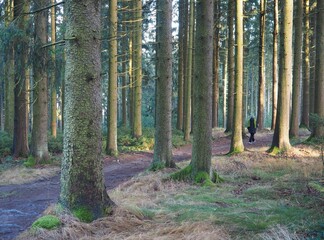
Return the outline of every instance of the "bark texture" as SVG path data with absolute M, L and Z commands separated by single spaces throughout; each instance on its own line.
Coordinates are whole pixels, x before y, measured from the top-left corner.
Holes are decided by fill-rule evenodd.
M 155 137 L 154 151 L 153 168 L 160 165 L 164 165 L 167 167 L 175 167 L 175 163 L 172 159 L 172 129 L 171 124 L 172 102 L 172 32 L 171 28 L 172 20 L 172 0 L 157 0 L 157 7 L 158 20 L 157 43 L 157 73 L 156 96 Z
M 316 64 L 315 71 L 316 69 L 315 76 L 315 104 L 314 113 L 318 115 L 323 121 L 324 117 L 324 62 L 324 24 L 317 24 L 316 31 Z M 317 23 L 324 23 L 324 1 L 318 1 L 317 4 Z M 313 132 L 313 136 L 324 138 L 324 128 L 323 124 L 315 127 Z
M 101 33 L 100 14 L 100 1 L 96 0 L 69 0 L 65 2 L 66 20 L 66 64 L 65 87 L 65 114 L 63 162 L 61 168 L 61 182 L 60 201 L 63 206 L 73 212 L 86 211 L 94 219 L 105 215 L 113 204 L 109 198 L 105 189 L 102 168 L 101 149 L 102 151 L 101 130 L 102 109 L 101 88 L 101 82 L 100 75 L 101 71 L 100 50 Z
M 108 107 L 107 120 L 108 126 L 106 153 L 110 155 L 118 155 L 117 142 L 117 103 L 118 93 L 117 89 L 118 85 L 117 60 L 117 16 L 117 0 L 110 0 L 109 3 L 109 38 L 108 36 L 109 42 L 109 72 L 108 95 Z
M 51 51 L 51 65 L 52 63 L 51 70 L 50 86 L 51 88 L 51 134 L 55 139 L 57 135 L 57 101 L 56 80 L 56 49 L 55 45 L 53 45 Z M 51 7 L 51 42 L 54 43 L 56 42 L 56 20 L 55 7 Z M 51 4 L 54 5 L 56 1 L 57 0 L 51 0 Z
M 276 121 L 276 125 L 272 143 L 272 149 L 279 149 L 280 151 L 284 151 L 290 148 L 289 135 L 289 120 L 290 92 L 292 76 L 292 49 L 293 17 L 293 0 L 287 0 L 282 2 L 283 6 L 283 13 L 281 25 L 281 45 L 280 49 L 279 80 L 278 112 Z
M 236 66 L 235 81 L 235 87 L 234 108 L 233 131 L 230 152 L 235 153 L 244 151 L 244 147 L 242 137 L 242 125 L 243 123 L 242 118 L 243 102 L 242 104 L 243 98 L 243 61 L 244 63 L 243 54 L 244 50 L 243 35 L 243 0 L 238 0 L 236 3 L 236 47 L 237 45 L 236 52 L 236 61 L 235 68 Z
M 293 83 L 292 106 L 292 110 L 290 126 L 290 136 L 295 138 L 299 136 L 299 129 L 300 103 L 300 92 L 301 88 L 300 84 L 301 78 L 302 56 L 303 32 L 303 0 L 297 0 L 296 3 L 297 3 L 296 10 L 296 15 L 294 23 L 295 31 L 294 57 L 293 70 Z
M 213 0 L 198 0 L 196 6 L 197 12 L 196 19 L 197 27 L 195 43 L 195 64 L 193 84 L 193 95 L 194 99 L 193 104 L 194 104 L 193 111 L 193 133 L 192 156 L 192 170 L 193 176 L 200 172 L 207 172 L 207 174 L 211 175 L 211 159 L 212 127 L 212 118 L 211 114 L 212 100 L 212 87 L 211 89 L 213 74 L 213 50 Z
M 14 3 L 14 18 L 18 29 L 22 32 L 22 36 L 15 38 L 14 45 L 15 43 L 15 71 L 14 76 L 15 76 L 14 99 L 14 127 L 13 150 L 13 154 L 15 157 L 22 156 L 27 156 L 29 152 L 28 143 L 28 132 L 27 109 L 26 74 L 28 49 L 27 49 L 29 38 L 27 35 L 28 23 L 28 16 L 22 14 L 29 11 L 30 1 L 16 0 Z
M 48 95 L 47 76 L 46 72 L 47 66 L 47 49 L 42 47 L 47 43 L 47 15 L 45 11 L 41 11 L 35 15 L 35 47 L 33 59 L 34 86 L 34 92 L 33 119 L 33 123 L 31 143 L 31 154 L 36 158 L 37 162 L 45 161 L 49 158 L 48 147 L 47 129 L 48 119 Z M 34 0 L 35 6 L 40 7 L 45 7 L 47 3 L 47 0 Z

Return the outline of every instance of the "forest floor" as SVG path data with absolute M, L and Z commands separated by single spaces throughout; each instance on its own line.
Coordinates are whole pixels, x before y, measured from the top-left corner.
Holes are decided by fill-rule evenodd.
M 33 222 L 51 205 L 57 203 L 59 192 L 59 166 L 41 167 L 38 169 L 30 169 L 24 170 L 19 167 L 13 167 L 4 171 L 0 172 L 0 240 L 13 239 L 30 227 Z M 224 156 L 230 149 L 230 137 L 225 135 L 222 130 L 215 130 L 213 136 L 214 136 L 212 152 L 214 156 L 213 161 L 218 158 L 221 161 L 215 163 L 215 168 L 220 170 L 221 175 L 226 175 L 230 170 L 231 174 L 231 178 L 236 178 L 244 170 L 250 179 L 235 186 L 232 191 L 235 196 L 242 196 L 243 192 L 250 188 L 256 183 L 252 180 L 259 180 L 260 176 L 251 170 L 247 159 L 255 159 L 259 162 L 268 157 L 266 151 L 271 144 L 273 132 L 265 131 L 256 134 L 256 143 L 249 145 L 247 136 L 244 140 L 244 144 L 246 148 L 246 155 L 243 156 L 244 163 L 235 156 L 229 158 Z M 104 168 L 105 182 L 109 195 L 115 195 L 121 185 L 127 190 L 128 185 L 134 184 L 134 180 L 130 180 L 135 176 L 147 169 L 152 160 L 153 156 L 152 152 L 131 152 L 119 154 L 118 158 L 110 157 L 105 157 L 104 162 Z M 316 179 L 320 178 L 323 171 L 320 158 L 320 151 L 312 149 L 305 145 L 301 144 L 288 155 L 282 155 L 278 157 L 284 161 L 290 158 L 304 158 L 304 156 L 314 158 Z M 191 156 L 191 145 L 186 145 L 173 150 L 173 154 L 175 161 L 181 165 L 186 164 L 186 160 L 190 160 Z M 324 207 L 323 195 L 319 195 L 316 191 L 308 187 L 308 193 L 315 196 L 319 202 L 320 207 Z M 228 208 L 235 203 L 226 203 L 217 201 L 212 204 L 219 207 Z M 292 193 L 286 188 L 275 193 L 283 197 Z M 306 131 L 301 131 L 301 137 L 299 141 L 305 140 L 309 133 Z M 229 239 L 231 234 L 225 232 L 222 239 Z M 195 239 L 195 235 L 190 238 L 183 237 L 182 239 Z M 257 206 L 249 211 L 256 212 Z M 140 238 L 141 239 L 150 239 L 152 236 Z M 184 236 L 186 230 L 182 230 L 182 236 Z M 293 168 L 289 162 L 290 171 Z M 272 163 L 266 162 L 273 168 Z M 305 175 L 315 174 L 306 172 Z M 84 239 L 98 239 L 89 237 Z M 174 239 L 165 237 L 160 239 Z M 215 239 L 206 237 L 201 239 Z M 189 231 L 192 225 L 188 225 Z M 228 163 L 225 168 L 224 162 Z M 204 232 L 209 232 L 205 228 Z M 128 239 L 138 239 L 135 237 Z M 262 175 L 261 178 L 267 178 Z

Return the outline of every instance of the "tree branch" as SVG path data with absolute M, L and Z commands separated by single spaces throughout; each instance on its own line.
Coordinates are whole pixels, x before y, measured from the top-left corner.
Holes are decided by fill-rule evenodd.
M 34 11 L 26 13 L 24 14 L 34 14 L 40 12 L 44 10 L 50 9 L 51 8 L 65 3 L 63 0 L 62 2 L 56 3 L 52 5 L 50 5 L 40 9 L 38 9 Z

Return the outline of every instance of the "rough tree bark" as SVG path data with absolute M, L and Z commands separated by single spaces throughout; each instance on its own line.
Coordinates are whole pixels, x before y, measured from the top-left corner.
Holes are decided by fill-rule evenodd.
M 100 14 L 100 1 L 96 0 L 65 0 L 66 22 L 66 54 L 65 97 L 65 115 L 63 159 L 61 169 L 61 179 L 60 202 L 64 207 L 70 210 L 77 216 L 81 212 L 85 212 L 93 219 L 101 217 L 110 212 L 113 203 L 109 198 L 104 185 L 104 180 L 102 170 L 103 166 L 101 155 L 102 150 L 101 131 L 102 108 L 101 85 L 100 75 L 101 71 L 100 50 L 101 33 Z

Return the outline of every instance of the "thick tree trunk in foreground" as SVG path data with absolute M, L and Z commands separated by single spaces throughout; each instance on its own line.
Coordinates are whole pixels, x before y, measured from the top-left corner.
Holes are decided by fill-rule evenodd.
M 172 0 L 157 0 L 157 23 L 158 27 L 157 36 L 157 67 L 156 112 L 155 121 L 156 125 L 155 130 L 154 159 L 153 158 L 152 168 L 156 168 L 162 165 L 169 167 L 174 167 L 175 165 L 172 159 L 172 128 L 171 124 L 172 102 L 172 43 L 172 32 L 171 28 L 172 20 Z
M 235 87 L 234 108 L 233 131 L 232 136 L 230 153 L 235 153 L 244 151 L 244 147 L 242 137 L 242 126 L 243 122 L 242 120 L 242 116 L 243 84 L 243 54 L 244 50 L 243 37 L 243 0 L 238 0 L 236 4 L 236 43 L 237 47 L 236 52 L 236 63 L 235 65 L 236 69 L 235 80 Z
M 193 114 L 194 119 L 193 122 L 193 133 L 192 156 L 191 165 L 192 163 L 193 176 L 200 172 L 207 172 L 207 174 L 211 175 L 211 159 L 212 129 L 212 115 L 211 117 L 212 109 L 212 94 L 213 62 L 213 0 L 199 0 L 197 3 L 197 15 L 196 19 L 197 25 L 197 29 L 195 43 L 195 66 L 193 84 L 194 101 Z
M 283 2 L 283 14 L 281 26 L 281 40 L 279 72 L 279 86 L 278 107 L 278 111 L 275 130 L 272 143 L 272 148 L 274 152 L 276 148 L 281 151 L 284 151 L 290 148 L 289 135 L 289 117 L 290 109 L 289 111 L 290 101 L 290 86 L 292 78 L 292 38 L 293 28 L 292 30 L 293 22 L 293 0 L 287 0 Z
M 108 212 L 113 204 L 109 198 L 105 189 L 103 175 L 102 171 L 103 165 L 101 157 L 102 148 L 101 133 L 102 105 L 101 92 L 101 82 L 100 75 L 101 71 L 100 50 L 101 33 L 100 16 L 100 1 L 86 0 L 68 0 L 65 2 L 66 18 L 66 49 L 65 102 L 64 153 L 61 171 L 61 182 L 60 201 L 62 205 L 70 210 L 77 216 L 81 212 L 86 212 L 93 219 L 103 216 Z
M 47 49 L 42 47 L 47 43 L 47 15 L 45 11 L 41 11 L 35 15 L 35 50 L 33 60 L 34 84 L 35 85 L 33 98 L 35 99 L 33 107 L 33 123 L 31 145 L 31 154 L 35 157 L 38 162 L 45 160 L 45 161 L 49 158 L 48 147 L 47 131 L 48 117 L 48 105 L 47 107 L 48 100 L 47 73 L 46 75 L 47 63 Z M 34 0 L 35 6 L 40 7 L 45 7 L 47 3 L 47 0 Z

